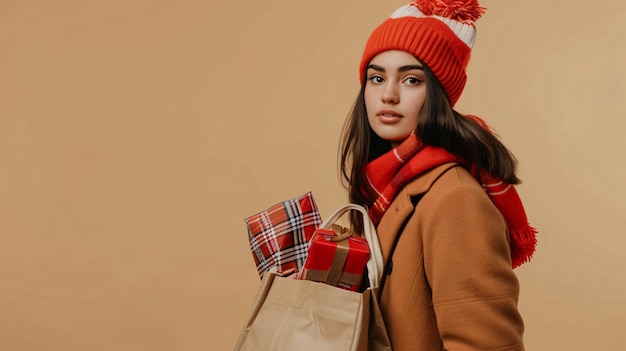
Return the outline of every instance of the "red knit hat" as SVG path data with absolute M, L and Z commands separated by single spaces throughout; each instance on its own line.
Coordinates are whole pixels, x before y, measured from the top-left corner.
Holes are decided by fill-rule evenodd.
M 417 0 L 399 8 L 389 18 L 373 31 L 365 47 L 360 66 L 360 77 L 362 85 L 367 67 L 372 58 L 382 52 L 390 50 L 401 50 L 412 54 L 428 66 L 442 85 L 446 93 L 451 106 L 457 102 L 465 85 L 466 79 L 466 70 L 476 33 L 474 22 L 484 13 L 485 9 L 479 6 L 477 0 Z

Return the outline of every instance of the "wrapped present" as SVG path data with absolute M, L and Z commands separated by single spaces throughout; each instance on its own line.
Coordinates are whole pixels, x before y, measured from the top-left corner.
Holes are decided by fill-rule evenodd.
M 333 224 L 332 229 L 318 228 L 315 233 L 311 242 L 308 255 L 302 275 L 303 279 L 322 282 L 345 289 L 355 291 L 359 291 L 369 256 L 369 249 L 367 241 L 363 238 L 351 235 L 346 229 Z
M 280 274 L 289 270 L 300 271 L 306 259 L 309 242 L 315 231 L 321 223 L 321 217 L 311 192 L 305 194 L 274 205 L 267 209 L 251 216 L 245 218 L 248 230 L 250 246 L 256 267 L 260 277 L 266 271 L 271 270 Z

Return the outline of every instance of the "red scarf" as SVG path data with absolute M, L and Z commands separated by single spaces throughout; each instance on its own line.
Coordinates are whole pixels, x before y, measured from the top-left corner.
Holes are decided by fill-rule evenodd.
M 377 225 L 398 191 L 410 181 L 424 172 L 448 162 L 457 162 L 465 164 L 463 160 L 440 147 L 424 146 L 414 133 L 400 145 L 389 152 L 370 162 L 366 167 L 366 174 L 372 194 L 377 194 L 377 199 L 368 211 L 372 220 Z M 537 231 L 529 225 L 521 200 L 513 185 L 505 182 L 499 178 L 488 174 L 483 168 L 471 167 L 473 175 L 483 187 L 491 200 L 501 213 L 506 221 L 509 233 L 513 269 L 529 261 L 535 250 L 537 241 L 536 237 Z M 484 126 L 483 121 L 478 122 Z

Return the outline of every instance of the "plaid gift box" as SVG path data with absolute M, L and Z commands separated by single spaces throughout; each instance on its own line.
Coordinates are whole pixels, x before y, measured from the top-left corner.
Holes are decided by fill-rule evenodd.
M 366 239 L 348 234 L 347 229 L 333 224 L 331 229 L 320 228 L 316 230 L 310 245 L 308 256 L 303 271 L 303 279 L 321 282 L 348 290 L 359 291 L 369 256 L 369 247 Z
M 274 268 L 279 274 L 293 268 L 298 272 L 302 267 L 306 258 L 310 238 L 321 223 L 321 218 L 311 192 L 277 204 L 263 211 L 244 219 L 247 225 L 251 250 L 259 275 L 262 276 L 263 272 Z

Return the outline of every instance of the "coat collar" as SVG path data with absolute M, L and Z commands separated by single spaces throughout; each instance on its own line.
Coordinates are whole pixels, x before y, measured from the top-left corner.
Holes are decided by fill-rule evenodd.
M 412 197 L 426 193 L 440 176 L 448 170 L 458 165 L 455 161 L 437 166 L 413 179 L 408 183 L 399 191 L 389 207 L 386 211 L 377 227 L 377 231 L 381 248 L 385 262 L 386 262 L 389 252 L 397 235 L 403 224 L 410 214 L 414 211 L 415 207 L 411 200 Z

